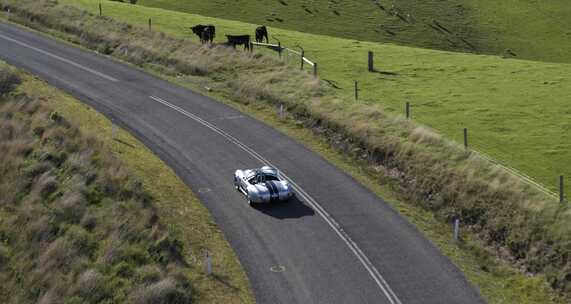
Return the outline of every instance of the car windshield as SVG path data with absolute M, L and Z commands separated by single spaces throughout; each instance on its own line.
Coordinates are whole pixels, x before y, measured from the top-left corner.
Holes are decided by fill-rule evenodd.
M 276 176 L 272 175 L 265 175 L 265 180 L 268 181 L 279 181 L 279 180 Z
M 277 176 L 273 175 L 264 174 L 263 176 L 257 175 L 255 175 L 247 180 L 251 184 L 256 184 L 260 182 L 271 181 L 279 181 L 279 179 Z M 257 177 L 261 177 L 260 179 Z

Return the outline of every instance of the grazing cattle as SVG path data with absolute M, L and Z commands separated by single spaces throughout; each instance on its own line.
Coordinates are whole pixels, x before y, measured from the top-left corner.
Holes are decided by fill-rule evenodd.
M 269 43 L 268 34 L 268 32 L 266 26 L 261 26 L 257 28 L 256 28 L 255 32 L 256 42 L 260 43 L 263 42 L 264 37 L 266 39 L 266 43 Z
M 226 36 L 228 40 L 228 44 L 235 48 L 237 44 L 238 45 L 244 45 L 245 50 L 251 50 L 251 42 L 250 35 L 226 35 Z
M 213 25 L 197 25 L 192 27 L 191 28 L 193 32 L 193 33 L 197 35 L 200 39 L 201 43 L 203 43 L 203 44 L 208 42 L 212 43 L 214 38 L 215 38 L 215 26 Z

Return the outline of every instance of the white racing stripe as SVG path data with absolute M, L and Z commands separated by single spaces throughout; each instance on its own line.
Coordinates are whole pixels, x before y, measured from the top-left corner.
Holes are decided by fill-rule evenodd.
M 38 48 L 12 38 L 8 37 L 4 35 L 0 34 L 0 38 L 10 41 L 19 45 L 30 49 L 63 62 L 93 74 L 110 81 L 115 82 L 119 82 L 119 80 L 117 79 L 97 71 L 87 67 L 75 62 L 59 56 Z
M 284 174 L 282 170 L 279 170 L 281 176 L 289 182 L 295 190 L 325 221 L 335 232 L 349 248 L 354 254 L 365 268 L 391 304 L 403 304 L 380 273 L 358 246 L 335 220 L 314 199 L 290 178 Z M 270 162 L 255 151 L 244 144 L 234 137 L 207 121 L 191 113 L 156 96 L 150 96 L 150 98 L 192 119 L 210 129 L 233 143 L 259 161 L 263 164 L 279 169 Z

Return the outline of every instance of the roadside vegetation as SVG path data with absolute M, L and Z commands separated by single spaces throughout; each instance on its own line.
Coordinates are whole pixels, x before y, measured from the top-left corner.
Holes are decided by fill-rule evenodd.
M 403 115 L 406 101 L 411 103 L 413 120 L 436 130 L 447 138 L 462 142 L 463 128 L 468 128 L 470 147 L 528 176 L 553 191 L 557 191 L 559 174 L 571 178 L 571 166 L 561 166 L 571 158 L 571 113 L 566 102 L 571 94 L 571 64 L 558 64 L 510 59 L 493 56 L 476 56 L 472 54 L 453 53 L 321 36 L 269 27 L 270 34 L 278 37 L 285 46 L 296 49 L 295 45 L 299 44 L 305 49 L 307 57 L 318 64 L 320 78 L 329 82 L 348 107 L 354 102 L 354 80 L 359 82 L 359 103 L 381 107 L 386 114 Z M 197 42 L 197 38 L 188 27 L 197 24 L 215 24 L 217 28 L 217 42 L 224 42 L 227 34 L 253 34 L 257 25 L 114 2 L 102 1 L 103 14 L 146 29 L 151 17 L 153 30 Z M 98 3 L 90 0 L 58 0 L 63 4 L 72 5 L 88 11 L 95 15 L 99 14 Z M 367 51 L 374 51 L 376 72 L 367 72 Z M 299 67 L 299 58 L 291 57 L 287 61 L 294 67 Z M 169 1 L 169 3 L 181 3 L 184 1 Z M 355 1 L 344 1 L 348 5 Z M 211 1 L 201 1 L 206 5 Z M 247 0 L 238 2 L 246 4 Z
M 537 291 L 545 302 L 557 300 L 542 288 L 545 281 L 560 292 L 567 293 L 571 287 L 567 257 L 561 253 L 570 251 L 570 212 L 568 207 L 470 151 L 466 151 L 427 128 L 387 113 L 377 104 L 347 102 L 346 97 L 308 74 L 293 69 L 272 57 L 259 54 L 250 55 L 220 47 L 209 48 L 199 46 L 187 40 L 135 27 L 108 17 L 99 17 L 74 8 L 58 5 L 53 1 L 1 0 L 3 11 L 10 9 L 10 19 L 115 57 L 197 86 L 208 85 L 215 93 L 232 100 L 261 107 L 284 104 L 292 118 L 321 134 L 332 144 L 352 157 L 372 166 L 379 179 L 400 191 L 405 199 L 416 203 L 445 223 L 456 217 L 485 244 L 494 251 L 495 256 L 491 256 L 479 246 L 465 248 L 484 256 L 480 270 L 499 276 L 510 276 L 514 273 L 488 268 L 499 260 L 508 262 L 533 278 L 510 281 L 516 286 L 500 286 L 516 290 L 525 296 L 517 300 L 501 299 L 493 292 L 482 291 L 491 301 L 501 303 L 538 303 L 538 296 L 527 296 L 526 292 Z M 123 15 L 127 18 L 145 19 L 134 6 L 124 6 Z M 158 10 L 152 18 L 158 18 L 162 14 L 174 21 L 170 12 Z M 153 9 L 144 9 L 145 14 Z
M 165 165 L 133 138 L 121 132 L 113 143 L 101 141 L 91 130 L 108 129 L 102 116 L 76 101 L 26 74 L 0 63 L 0 194 L 0 303 L 193 303 L 198 302 L 251 303 L 253 299 L 246 279 L 234 255 L 205 210 L 181 181 Z M 203 256 L 205 248 L 214 252 L 215 277 L 206 276 Z M 140 158 L 125 163 L 122 159 L 137 153 Z M 143 183 L 153 184 L 152 190 Z M 170 212 L 161 209 L 168 207 Z

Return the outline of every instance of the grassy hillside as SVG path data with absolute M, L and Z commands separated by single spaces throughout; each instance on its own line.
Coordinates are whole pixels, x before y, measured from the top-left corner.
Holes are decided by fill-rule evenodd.
M 279 0 L 265 1 L 243 0 L 139 0 L 139 4 L 177 11 L 271 26 L 299 31 L 366 41 L 391 42 L 398 44 L 443 50 L 466 51 L 487 54 L 504 55 L 509 48 L 520 58 L 559 62 L 571 62 L 571 7 L 567 0 L 510 0 L 506 1 L 488 0 L 353 0 L 349 1 L 331 0 Z
M 231 100 L 235 104 L 248 104 L 250 109 L 262 109 L 273 113 L 275 105 L 284 104 L 291 122 L 298 130 L 305 125 L 321 138 L 359 164 L 366 164 L 366 172 L 372 172 L 365 184 L 377 183 L 394 187 L 410 204 L 411 208 L 398 206 L 398 210 L 422 227 L 438 218 L 445 227 L 439 231 L 448 231 L 450 219 L 460 217 L 463 227 L 478 236 L 487 249 L 473 242 L 442 247 L 491 298 L 498 303 L 540 303 L 556 297 L 541 295 L 545 288 L 545 281 L 561 292 L 569 291 L 567 259 L 559 253 L 571 250 L 569 219 L 571 219 L 570 205 L 559 203 L 509 173 L 419 125 L 385 113 L 377 103 L 355 103 L 306 73 L 299 72 L 273 57 L 233 51 L 223 47 L 201 47 L 186 39 L 175 38 L 162 32 L 150 32 L 144 27 L 135 27 L 118 20 L 133 18 L 146 25 L 146 13 L 155 10 L 145 9 L 140 11 L 131 6 L 116 6 L 115 11 L 120 13 L 117 18 L 99 17 L 74 8 L 58 5 L 53 1 L 17 0 L 0 0 L 0 10 L 10 12 L 9 19 L 129 62 L 196 90 L 205 92 L 204 85 L 212 88 L 207 93 L 223 101 Z M 180 15 L 156 9 L 154 18 L 176 22 Z M 505 272 L 502 263 L 513 263 L 520 269 L 532 274 L 532 278 L 527 278 L 513 268 Z M 410 209 L 422 207 L 435 217 L 424 218 Z M 457 255 L 459 251 L 467 252 L 467 259 Z M 437 243 L 449 243 L 436 236 Z M 462 250 L 448 251 L 451 246 Z M 362 172 L 363 167 L 358 166 L 357 171 Z
M 200 302 L 248 303 L 253 301 L 245 276 L 231 250 L 211 221 L 208 214 L 182 182 L 155 156 L 131 136 L 120 130 L 115 141 L 110 138 L 109 124 L 100 114 L 26 74 L 0 64 L 0 194 L 0 303 L 191 303 Z M 202 257 L 205 247 L 214 252 L 214 267 L 217 277 L 206 277 Z M 106 130 L 95 135 L 86 135 L 87 130 Z
M 307 56 L 319 63 L 321 78 L 332 81 L 339 87 L 338 94 L 344 96 L 348 107 L 353 99 L 353 80 L 359 80 L 361 89 L 360 99 L 362 103 L 381 105 L 388 112 L 403 114 L 405 101 L 411 101 L 414 119 L 435 129 L 447 137 L 461 142 L 463 127 L 469 128 L 471 146 L 510 166 L 532 177 L 553 191 L 557 191 L 559 174 L 571 177 L 571 135 L 569 123 L 571 115 L 567 105 L 571 90 L 571 65 L 504 59 L 492 56 L 484 56 L 436 51 L 328 37 L 271 28 L 272 32 L 279 37 L 285 45 L 292 46 L 298 43 L 305 48 Z M 103 2 L 105 14 L 145 27 L 151 16 L 155 29 L 181 37 L 197 38 L 189 34 L 188 25 L 200 23 L 212 23 L 218 26 L 218 38 L 221 42 L 225 33 L 252 32 L 256 25 L 112 2 Z M 60 0 L 60 2 L 76 5 L 97 14 L 97 6 L 91 0 Z M 367 50 L 373 50 L 376 54 L 376 66 L 383 73 L 366 73 Z

